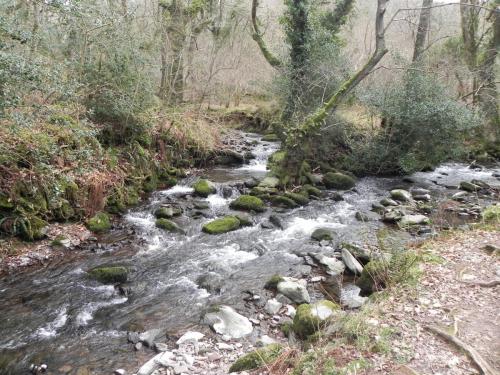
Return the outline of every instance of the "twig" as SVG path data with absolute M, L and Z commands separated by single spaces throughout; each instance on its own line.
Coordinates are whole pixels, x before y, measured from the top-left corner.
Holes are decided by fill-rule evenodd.
M 430 331 L 434 333 L 447 341 L 453 344 L 464 352 L 474 363 L 480 370 L 481 374 L 488 375 L 496 375 L 498 374 L 482 357 L 476 350 L 455 336 L 451 335 L 444 331 L 439 328 L 432 326 L 426 326 L 425 328 Z
M 461 282 L 467 284 L 471 286 L 490 287 L 494 287 L 500 285 L 500 280 L 498 279 L 494 279 L 496 280 L 486 281 L 481 281 L 477 282 L 469 281 L 465 281 L 461 280 Z

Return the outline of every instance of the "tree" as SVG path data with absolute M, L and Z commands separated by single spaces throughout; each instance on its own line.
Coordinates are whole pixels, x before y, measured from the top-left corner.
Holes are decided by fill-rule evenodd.
M 495 78 L 495 63 L 500 45 L 500 8 L 498 0 L 489 1 L 490 11 L 488 11 L 484 21 L 490 23 L 490 27 L 487 28 L 485 33 L 480 33 L 481 14 L 485 11 L 482 0 L 461 0 L 460 5 L 462 38 L 464 46 L 464 59 L 473 77 L 472 89 L 471 96 L 473 105 L 478 105 L 487 120 L 487 125 L 485 131 L 486 138 L 495 143 L 499 135 L 500 122 L 498 102 L 498 96 Z
M 433 0 L 422 0 L 422 8 L 420 12 L 420 16 L 414 48 L 413 61 L 417 61 L 423 53 L 425 49 L 425 43 L 430 27 L 431 12 L 433 3 Z

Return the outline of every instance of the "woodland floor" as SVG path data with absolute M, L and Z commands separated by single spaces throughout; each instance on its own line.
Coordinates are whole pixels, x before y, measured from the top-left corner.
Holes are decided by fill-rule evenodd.
M 451 343 L 442 339 L 425 327 L 432 326 L 438 327 L 455 336 L 473 348 L 489 363 L 495 374 L 500 374 L 500 286 L 487 287 L 474 285 L 472 283 L 500 280 L 500 258 L 497 253 L 489 254 L 485 249 L 486 244 L 500 247 L 500 231 L 489 231 L 478 230 L 469 232 L 454 232 L 426 243 L 421 249 L 434 260 L 423 263 L 423 274 L 414 295 L 392 296 L 384 302 L 379 313 L 380 324 L 395 329 L 396 337 L 391 343 L 392 360 L 382 356 L 373 356 L 372 361 L 375 366 L 368 373 L 401 375 L 406 374 L 477 374 L 481 373 L 468 357 Z M 398 361 L 407 365 L 397 365 Z

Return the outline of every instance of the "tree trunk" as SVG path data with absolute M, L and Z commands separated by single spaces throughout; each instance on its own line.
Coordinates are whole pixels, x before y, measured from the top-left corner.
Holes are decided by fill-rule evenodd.
M 492 25 L 492 35 L 487 45 L 487 49 L 483 55 L 482 61 L 479 61 L 478 71 L 479 85 L 477 93 L 478 103 L 482 111 L 486 118 L 485 137 L 487 141 L 493 144 L 500 139 L 500 121 L 498 101 L 498 96 L 495 73 L 495 64 L 500 46 L 500 6 L 491 12 L 490 18 Z
M 299 128 L 292 132 L 287 142 L 289 146 L 297 145 L 308 135 L 316 131 L 321 127 L 329 113 L 336 110 L 338 106 L 362 80 L 368 76 L 378 63 L 385 55 L 388 51 L 385 44 L 384 16 L 387 6 L 388 0 L 378 0 L 376 19 L 376 48 L 373 54 L 364 66 L 340 86 L 340 87 L 316 113 L 307 118 Z
M 308 42 L 310 32 L 309 27 L 307 10 L 308 4 L 308 0 L 290 0 L 288 7 L 289 20 L 290 25 L 286 35 L 290 45 L 290 87 L 286 104 L 283 114 L 283 119 L 285 123 L 290 121 L 298 106 L 305 82 L 305 72 L 307 68 L 308 60 Z
M 479 24 L 479 13 L 481 9 L 474 6 L 478 5 L 478 0 L 460 0 L 461 27 L 463 43 L 464 43 L 464 50 L 465 60 L 469 70 L 473 74 L 472 83 L 472 103 L 477 105 L 477 99 L 478 81 L 477 77 L 478 69 L 478 37 L 477 32 Z
M 433 0 L 422 0 L 422 8 L 420 13 L 419 24 L 417 30 L 416 41 L 415 41 L 413 57 L 413 61 L 417 61 L 421 56 L 425 49 L 425 44 L 430 27 L 431 15 L 431 8 L 433 4 Z

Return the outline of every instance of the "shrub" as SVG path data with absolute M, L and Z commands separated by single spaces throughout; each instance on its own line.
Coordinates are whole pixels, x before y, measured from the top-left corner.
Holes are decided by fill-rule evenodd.
M 420 72 L 412 67 L 398 81 L 393 81 L 383 88 L 375 87 L 362 96 L 364 102 L 383 118 L 381 130 L 374 136 L 366 138 L 352 146 L 351 160 L 345 164 L 356 165 L 359 169 L 370 172 L 401 172 L 408 173 L 434 166 L 446 160 L 458 157 L 464 153 L 463 144 L 468 131 L 479 123 L 478 118 L 463 104 L 453 99 L 444 86 L 432 75 Z

